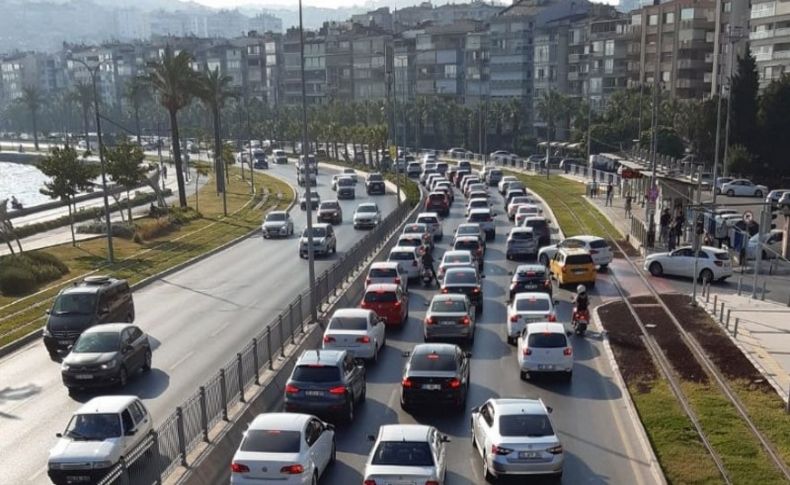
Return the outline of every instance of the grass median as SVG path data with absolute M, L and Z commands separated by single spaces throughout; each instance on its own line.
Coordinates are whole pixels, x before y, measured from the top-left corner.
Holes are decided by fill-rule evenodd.
M 193 185 L 189 199 L 189 207 L 198 207 L 199 215 L 179 226 L 178 229 L 151 239 L 138 242 L 129 239 L 113 238 L 113 244 L 116 263 L 106 264 L 107 252 L 106 239 L 102 237 L 78 242 L 76 247 L 69 243 L 45 248 L 46 252 L 55 255 L 68 266 L 70 272 L 35 294 L 19 298 L 0 296 L 0 347 L 36 329 L 43 323 L 43 312 L 51 305 L 51 301 L 60 289 L 73 281 L 92 273 L 107 274 L 126 279 L 133 284 L 207 252 L 248 233 L 259 227 L 264 213 L 269 210 L 285 209 L 294 199 L 293 190 L 287 183 L 259 172 L 255 174 L 256 196 L 250 193 L 249 172 L 245 170 L 246 180 L 242 180 L 240 171 L 232 169 L 228 189 L 227 202 L 228 216 L 223 216 L 222 198 L 215 193 L 213 178 L 196 192 Z M 153 219 L 143 218 L 135 221 L 143 224 Z

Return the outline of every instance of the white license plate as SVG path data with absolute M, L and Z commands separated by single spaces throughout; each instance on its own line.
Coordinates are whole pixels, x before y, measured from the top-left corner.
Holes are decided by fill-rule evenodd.
M 539 370 L 554 370 L 555 366 L 552 364 L 539 364 L 538 367 Z
M 519 452 L 519 458 L 522 459 L 532 459 L 539 458 L 540 456 L 540 452 L 530 451 L 526 451 L 528 452 L 521 451 L 523 452 Z
M 71 475 L 67 477 L 67 481 L 70 483 L 81 483 L 88 482 L 91 480 L 89 476 L 80 475 L 78 476 L 71 476 Z
M 525 287 L 523 288 L 528 289 L 536 289 L 537 287 L 537 285 L 535 284 L 528 284 L 523 286 Z
M 441 385 L 439 384 L 423 384 L 422 387 L 422 389 L 427 390 L 439 390 L 441 389 Z
M 75 375 L 75 378 L 79 380 L 89 380 L 93 378 L 93 375 L 91 374 L 79 374 Z
M 319 390 L 309 390 L 305 391 L 305 393 L 306 396 L 323 396 L 324 394 L 324 392 Z
M 451 325 L 455 324 L 455 321 L 453 320 L 442 320 L 441 323 L 443 325 Z
M 58 343 L 61 345 L 69 345 L 73 342 L 69 340 L 58 340 Z

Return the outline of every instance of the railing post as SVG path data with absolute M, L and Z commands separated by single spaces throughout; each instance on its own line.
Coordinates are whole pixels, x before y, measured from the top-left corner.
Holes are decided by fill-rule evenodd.
M 245 402 L 244 388 L 243 369 L 242 354 L 237 352 L 236 356 L 237 366 L 237 372 L 239 389 L 240 397 L 240 402 Z
M 154 475 L 156 478 L 157 483 L 161 483 L 162 464 L 161 455 L 159 452 L 159 445 L 158 432 L 154 430 L 152 433 L 152 442 L 150 450 L 153 456 L 154 464 Z
M 303 302 L 302 301 L 302 297 L 301 292 L 298 297 L 298 302 L 297 306 L 298 310 L 298 319 L 302 333 L 305 333 L 305 327 L 302 309 Z
M 717 310 L 718 298 L 718 294 L 714 295 L 713 306 L 713 312 L 715 316 L 715 314 Z
M 728 309 L 727 312 L 725 327 L 725 329 L 729 330 L 729 326 L 731 313 L 731 309 Z
M 272 370 L 274 369 L 274 361 L 273 356 L 274 354 L 272 346 L 271 335 L 271 327 L 267 327 L 266 337 L 268 353 L 269 363 L 269 369 Z
M 181 457 L 180 461 L 182 466 L 186 467 L 188 465 L 186 457 L 186 442 L 184 429 L 183 412 L 180 406 L 176 408 L 177 420 L 177 428 L 179 452 Z
M 255 384 L 260 386 L 260 377 L 259 370 L 260 364 L 259 365 L 258 343 L 258 339 L 253 337 L 253 356 L 254 368 Z
M 199 397 L 201 416 L 201 426 L 203 433 L 203 438 L 204 442 L 209 443 L 208 430 L 208 422 L 207 411 L 206 394 L 205 387 L 200 385 L 199 390 Z
M 733 335 L 736 339 L 738 334 L 739 321 L 739 317 L 736 317 L 734 325 L 733 334 Z
M 283 321 L 282 314 L 280 314 L 278 318 L 278 323 L 280 338 L 280 351 L 282 358 L 285 358 L 285 340 L 283 326 Z
M 289 315 L 290 329 L 289 329 L 291 336 L 291 341 L 293 345 L 296 345 L 295 334 L 296 334 L 295 329 L 296 326 L 294 322 L 295 312 L 294 314 L 293 302 L 289 304 Z
M 725 309 L 724 301 L 723 300 L 720 309 L 720 313 L 719 320 L 722 321 L 723 321 L 724 317 L 724 313 Z
M 740 296 L 742 292 L 742 285 L 743 277 L 741 276 L 739 276 L 737 288 L 737 295 Z M 788 306 L 790 306 L 790 299 L 788 302 Z
M 761 296 L 761 301 L 763 301 L 765 300 L 766 288 L 767 278 L 762 280 L 764 281 L 763 282 Z
M 221 393 L 222 415 L 222 419 L 226 421 L 228 420 L 227 397 L 227 389 L 225 371 L 223 367 L 220 371 L 220 383 Z

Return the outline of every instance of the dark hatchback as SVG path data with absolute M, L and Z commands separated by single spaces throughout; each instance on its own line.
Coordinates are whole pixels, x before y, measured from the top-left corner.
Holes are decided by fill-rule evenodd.
M 516 294 L 527 292 L 547 292 L 551 297 L 553 290 L 550 274 L 544 266 L 540 264 L 526 264 L 524 265 L 519 265 L 513 273 L 509 289 L 509 301 L 512 301 Z
M 460 236 L 456 238 L 453 247 L 454 250 L 467 250 L 471 252 L 477 263 L 478 269 L 482 271 L 484 266 L 484 257 L 485 245 L 478 236 Z
M 548 220 L 543 217 L 527 217 L 524 222 L 524 226 L 533 228 L 534 233 L 538 238 L 538 244 L 539 248 L 551 244 L 551 231 Z
M 409 355 L 409 359 L 405 367 L 401 384 L 401 407 L 408 411 L 414 410 L 419 406 L 426 407 L 436 405 L 444 406 L 451 405 L 463 410 L 465 404 L 469 383 L 470 367 L 469 362 L 471 354 L 463 351 L 458 345 L 443 343 L 417 344 Z
M 366 180 L 366 191 L 368 195 L 373 195 L 375 194 L 384 195 L 386 192 L 385 184 L 383 176 L 379 173 L 371 173 Z
M 365 400 L 366 390 L 365 371 L 364 364 L 357 362 L 344 350 L 306 350 L 299 358 L 285 386 L 285 411 L 329 417 L 341 417 L 348 422 L 353 421 L 356 404 Z
M 485 275 L 479 275 L 478 271 L 472 268 L 464 267 L 451 268 L 446 271 L 441 284 L 441 293 L 457 293 L 466 295 L 474 306 L 478 315 L 483 309 L 483 302 L 482 279 Z

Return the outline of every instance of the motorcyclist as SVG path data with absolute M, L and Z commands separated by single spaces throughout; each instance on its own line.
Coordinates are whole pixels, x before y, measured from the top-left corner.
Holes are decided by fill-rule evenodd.
M 423 271 L 425 275 L 429 271 L 433 279 L 437 279 L 436 273 L 434 269 L 434 259 L 430 251 L 427 250 L 423 252 L 422 257 Z
M 574 297 L 573 302 L 575 306 L 577 312 L 585 312 L 588 310 L 589 302 L 589 298 L 586 292 L 586 287 L 581 284 L 577 286 L 577 292 Z

